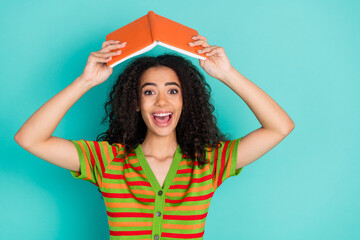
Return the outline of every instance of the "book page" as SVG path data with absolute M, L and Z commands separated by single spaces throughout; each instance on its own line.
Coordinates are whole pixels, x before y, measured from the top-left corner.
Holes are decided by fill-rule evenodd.
M 118 61 L 111 64 L 110 67 L 114 67 L 124 61 L 126 61 L 126 60 L 136 56 L 144 53 L 149 51 L 157 45 L 157 44 L 155 41 L 154 43 L 140 50 L 125 57 L 119 60 Z M 122 54 L 121 52 L 120 56 Z
M 162 41 L 157 41 L 158 43 L 158 45 L 165 47 L 170 49 L 181 53 L 189 56 L 203 60 L 206 60 L 206 58 L 197 54 L 195 54 L 191 52 L 186 51 L 180 48 L 175 47 L 161 42 Z

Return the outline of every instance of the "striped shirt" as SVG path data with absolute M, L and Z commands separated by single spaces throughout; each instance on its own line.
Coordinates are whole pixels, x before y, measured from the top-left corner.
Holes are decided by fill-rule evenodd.
M 160 185 L 145 157 L 140 144 L 130 152 L 125 152 L 124 145 L 117 143 L 111 145 L 106 141 L 87 141 L 83 139 L 78 141 L 70 140 L 76 147 L 80 161 L 81 172 L 70 171 L 74 178 L 86 180 L 97 186 L 102 193 L 106 208 L 110 234 L 110 240 L 118 239 L 123 240 L 162 240 L 189 239 L 198 240 L 203 239 L 206 219 L 212 197 L 217 188 L 228 178 L 239 174 L 243 168 L 236 169 L 237 148 L 241 138 L 222 142 L 222 146 L 218 149 L 205 148 L 208 150 L 207 157 L 211 162 L 200 167 L 197 161 L 193 161 L 186 155 L 182 155 L 179 144 L 176 151 L 172 162 L 162 187 Z

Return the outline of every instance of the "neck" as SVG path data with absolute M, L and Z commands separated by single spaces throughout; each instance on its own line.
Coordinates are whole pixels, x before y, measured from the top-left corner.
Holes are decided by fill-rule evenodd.
M 173 157 L 177 148 L 178 143 L 177 143 L 175 130 L 172 135 L 171 133 L 169 136 L 164 137 L 151 134 L 150 135 L 149 130 L 146 135 L 145 140 L 141 143 L 141 147 L 145 155 L 152 156 L 156 158 L 157 159 L 164 159 L 169 157 Z

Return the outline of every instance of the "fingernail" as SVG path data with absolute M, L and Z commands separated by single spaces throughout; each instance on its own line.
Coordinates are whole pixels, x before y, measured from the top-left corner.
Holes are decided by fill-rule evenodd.
M 192 39 L 196 39 L 196 36 L 193 36 Z

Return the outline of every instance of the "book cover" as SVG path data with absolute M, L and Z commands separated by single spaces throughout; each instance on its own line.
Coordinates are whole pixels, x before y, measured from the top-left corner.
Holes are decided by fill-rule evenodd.
M 191 28 L 154 13 L 153 11 L 149 11 L 146 15 L 122 27 L 107 35 L 106 36 L 106 41 L 111 40 L 117 40 L 121 42 L 127 42 L 126 46 L 122 50 L 121 54 L 112 58 L 107 64 L 108 66 L 113 67 L 128 59 L 146 52 L 149 51 L 157 45 L 161 45 L 162 46 L 192 57 L 204 60 L 208 57 L 204 53 L 202 54 L 197 53 L 196 51 L 203 48 L 202 46 L 196 46 L 192 47 L 187 44 L 193 41 L 192 37 L 199 34 L 197 31 Z

